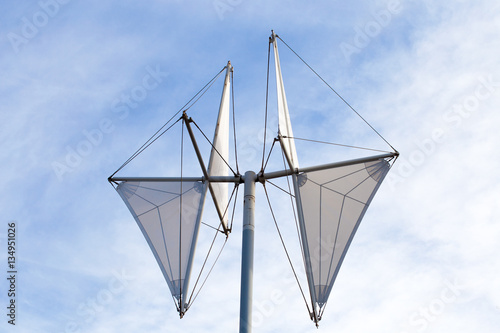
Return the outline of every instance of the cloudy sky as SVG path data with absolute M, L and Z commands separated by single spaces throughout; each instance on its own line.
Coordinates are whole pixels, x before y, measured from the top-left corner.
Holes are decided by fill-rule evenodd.
M 230 60 L 235 68 L 235 108 L 241 171 L 260 169 L 265 104 L 267 47 L 272 28 L 359 111 L 401 154 L 360 225 L 332 292 L 319 332 L 497 332 L 500 326 L 499 246 L 500 233 L 498 199 L 500 158 L 496 148 L 500 139 L 500 3 L 491 0 L 415 1 L 410 0 L 285 2 L 226 0 L 197 1 L 171 0 L 142 2 L 112 1 L 45 0 L 17 2 L 3 0 L 0 15 L 0 148 L 2 180 L 0 208 L 1 331 L 14 332 L 235 332 L 238 326 L 241 225 L 241 201 L 237 206 L 234 229 L 209 279 L 184 319 L 179 319 L 164 279 L 137 225 L 107 178 Z M 284 254 L 260 185 L 257 194 L 255 282 L 254 287 L 254 332 L 318 332 L 311 321 Z M 322 86 L 316 88 L 307 69 L 281 43 L 280 50 L 292 121 L 308 137 L 380 146 L 380 140 Z M 16 326 L 8 325 L 7 223 L 16 224 Z M 133 172 L 159 176 L 170 170 L 168 139 L 131 167 Z M 192 115 L 206 129 L 213 125 L 217 108 L 208 96 Z M 285 217 L 279 220 L 284 236 L 293 240 L 295 225 Z M 270 98 L 268 130 L 276 132 L 275 99 Z M 272 191 L 278 216 L 288 214 L 277 191 Z M 305 154 L 312 158 L 338 158 L 319 149 Z M 300 253 L 291 240 L 290 249 L 300 274 Z M 202 248 L 211 236 L 200 236 Z M 220 80 L 212 87 L 220 94 Z

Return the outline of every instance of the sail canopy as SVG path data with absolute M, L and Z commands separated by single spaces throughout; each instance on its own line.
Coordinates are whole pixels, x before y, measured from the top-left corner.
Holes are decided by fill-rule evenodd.
M 233 66 L 228 62 L 217 122 L 209 160 L 208 168 L 206 168 L 189 123 L 194 121 L 184 113 L 181 119 L 188 130 L 192 141 L 192 145 L 200 164 L 200 177 L 175 177 L 171 178 L 149 177 L 110 177 L 110 180 L 123 200 L 139 226 L 155 257 L 166 281 L 181 317 L 189 306 L 189 285 L 198 235 L 202 219 L 203 211 L 207 193 L 210 192 L 225 233 L 229 233 L 227 208 L 229 204 L 229 183 L 231 179 L 220 182 L 214 181 L 210 177 L 229 178 L 229 145 L 230 75 Z
M 278 138 L 291 170 L 286 175 L 292 174 L 292 178 L 297 216 L 306 274 L 312 305 L 311 317 L 317 324 L 321 317 L 339 270 L 356 231 L 372 199 L 390 168 L 390 160 L 397 156 L 397 152 L 306 168 L 300 168 L 292 129 L 279 58 L 277 42 L 278 37 L 273 31 L 270 41 L 273 45 L 276 79 L 279 123 Z M 267 173 L 267 179 L 277 177 L 283 172 Z
M 347 251 L 357 229 L 372 199 L 391 166 L 385 158 L 366 162 L 361 162 L 310 172 L 304 172 L 294 177 L 295 194 L 305 261 L 306 270 L 313 307 L 317 313 L 317 319 L 320 320 L 320 310 L 326 303 L 334 282 Z
M 148 243 L 158 263 L 173 296 L 178 302 L 179 310 L 183 311 L 186 301 L 190 269 L 199 227 L 205 196 L 205 186 L 202 182 L 182 181 L 171 182 L 159 181 L 122 181 L 116 189 L 132 214 Z

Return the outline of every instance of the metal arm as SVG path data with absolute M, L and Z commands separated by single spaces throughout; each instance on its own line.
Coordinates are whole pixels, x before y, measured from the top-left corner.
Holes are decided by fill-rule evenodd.
M 185 121 L 186 126 L 194 148 L 204 176 L 206 180 L 210 179 L 202 157 L 197 144 L 196 139 L 193 132 L 190 124 L 192 121 L 192 119 L 188 117 L 186 113 L 184 112 L 182 117 Z M 223 212 L 221 212 L 217 204 L 214 191 L 211 185 L 210 181 L 208 181 L 208 187 L 215 205 L 216 210 L 219 216 L 221 222 L 223 221 Z M 221 223 L 222 226 L 226 235 L 228 235 L 230 231 L 227 226 L 223 223 Z

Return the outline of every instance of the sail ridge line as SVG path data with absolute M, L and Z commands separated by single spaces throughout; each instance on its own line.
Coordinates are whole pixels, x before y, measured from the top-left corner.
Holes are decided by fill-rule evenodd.
M 158 220 L 161 230 L 162 234 L 162 238 L 165 252 L 168 264 L 168 267 L 170 271 L 169 275 L 173 277 L 174 275 L 173 273 L 169 255 L 166 242 L 164 229 L 163 227 L 163 223 L 159 209 L 159 207 L 155 207 L 158 213 Z M 175 291 L 175 286 L 173 283 L 173 281 L 169 281 L 167 278 L 166 280 L 170 287 L 170 283 L 171 285 L 171 289 Z M 163 267 L 162 266 L 159 267 L 161 268 Z M 165 267 L 164 266 L 163 269 L 165 269 Z M 156 252 L 156 247 L 155 250 Z
M 152 204 L 154 207 L 140 214 L 137 214 L 137 217 L 139 217 L 147 213 L 148 213 L 157 208 L 159 209 L 160 207 L 165 205 L 179 198 L 183 195 L 187 193 L 193 189 L 194 188 L 191 188 L 180 194 L 178 194 L 174 197 L 158 205 L 151 202 L 141 196 L 136 194 L 136 196 Z
M 188 189 L 184 192 L 178 193 L 166 191 L 163 191 L 146 187 L 141 186 L 137 186 L 137 188 L 140 188 L 148 190 L 156 190 L 162 193 L 175 195 L 176 196 L 160 204 L 156 204 L 136 193 L 133 194 L 139 198 L 140 198 L 153 206 L 155 206 L 150 209 L 145 211 L 140 214 L 134 214 L 138 217 L 150 212 L 153 210 L 162 206 L 169 203 L 185 194 L 194 189 L 194 187 L 192 187 Z
M 167 194 L 178 195 L 180 195 L 179 194 L 175 192 L 167 191 L 150 187 L 138 185 L 136 185 L 136 188 L 139 189 L 139 188 L 148 190 L 155 191 Z M 139 181 L 140 184 L 143 181 Z M 127 181 L 123 182 L 126 183 L 127 183 Z
M 345 199 L 346 197 L 344 195 L 342 202 L 341 209 L 339 213 L 339 215 L 335 237 L 333 249 L 330 260 L 329 269 L 327 279 L 327 281 L 330 280 L 330 276 L 333 260 L 335 256 L 335 251 L 337 247 L 338 234 L 342 220 L 342 216 L 344 208 L 345 203 Z M 326 305 L 327 302 L 322 303 Z M 332 286 L 334 282 L 335 281 L 332 281 Z M 326 295 L 328 294 L 327 292 Z
M 356 170 L 352 172 L 342 176 L 326 182 L 320 184 L 312 180 L 310 181 L 318 185 L 326 188 L 330 190 L 335 192 L 340 193 L 326 186 L 326 185 L 347 177 L 359 172 L 361 172 L 364 170 L 368 173 L 368 177 L 367 177 L 357 185 L 345 194 L 346 195 L 347 195 L 357 187 L 365 181 L 370 178 L 373 178 L 371 174 L 368 170 L 368 167 L 365 165 L 364 167 L 358 170 Z M 378 166 L 375 172 L 378 172 L 383 169 L 383 165 L 379 165 L 381 166 Z M 381 162 L 377 163 L 380 164 L 380 163 Z
M 372 176 L 369 176 L 359 183 L 353 188 L 345 194 L 343 193 L 328 187 L 323 184 L 331 183 L 329 182 L 321 184 L 311 179 L 306 180 L 316 185 L 322 189 L 324 189 L 341 196 L 346 197 L 355 201 L 361 204 L 366 205 L 366 202 L 364 202 L 358 199 L 352 197 L 347 194 L 356 188 L 371 177 Z M 350 174 L 351 175 L 357 172 L 359 171 L 357 171 Z M 341 177 L 336 180 L 343 178 L 344 177 Z M 366 169 L 361 169 L 364 170 Z
M 320 193 L 318 202 L 319 204 L 319 237 L 320 241 L 322 239 L 323 215 L 323 209 L 322 204 L 323 186 L 320 186 Z M 318 294 L 320 293 L 321 284 L 322 272 L 322 263 L 320 260 L 319 265 L 319 273 L 318 290 Z M 323 249 L 320 243 L 319 249 L 320 253 L 319 258 L 322 258 L 322 251 Z M 335 240 L 334 244 L 334 248 L 335 250 L 336 239 Z M 318 300 L 318 296 L 320 295 L 316 295 L 316 300 Z M 331 269 L 331 265 L 330 263 L 330 267 Z M 339 223 L 340 225 L 340 220 Z M 333 253 L 332 256 L 333 258 Z
M 371 178 L 372 178 L 370 174 L 368 172 L 367 170 L 368 176 L 366 177 L 360 182 L 344 195 L 347 197 L 349 197 L 349 194 L 357 188 L 366 181 Z M 366 170 L 365 168 L 364 170 Z

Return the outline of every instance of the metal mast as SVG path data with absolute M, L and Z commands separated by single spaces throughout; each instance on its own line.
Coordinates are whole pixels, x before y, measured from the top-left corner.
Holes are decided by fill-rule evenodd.
M 254 246 L 254 231 L 255 227 L 254 222 L 255 198 L 255 188 L 256 174 L 252 171 L 247 171 L 244 176 L 244 197 L 243 220 L 242 243 L 241 283 L 240 300 L 240 333 L 250 333 L 252 326 L 252 303 L 253 281 L 253 268 Z

